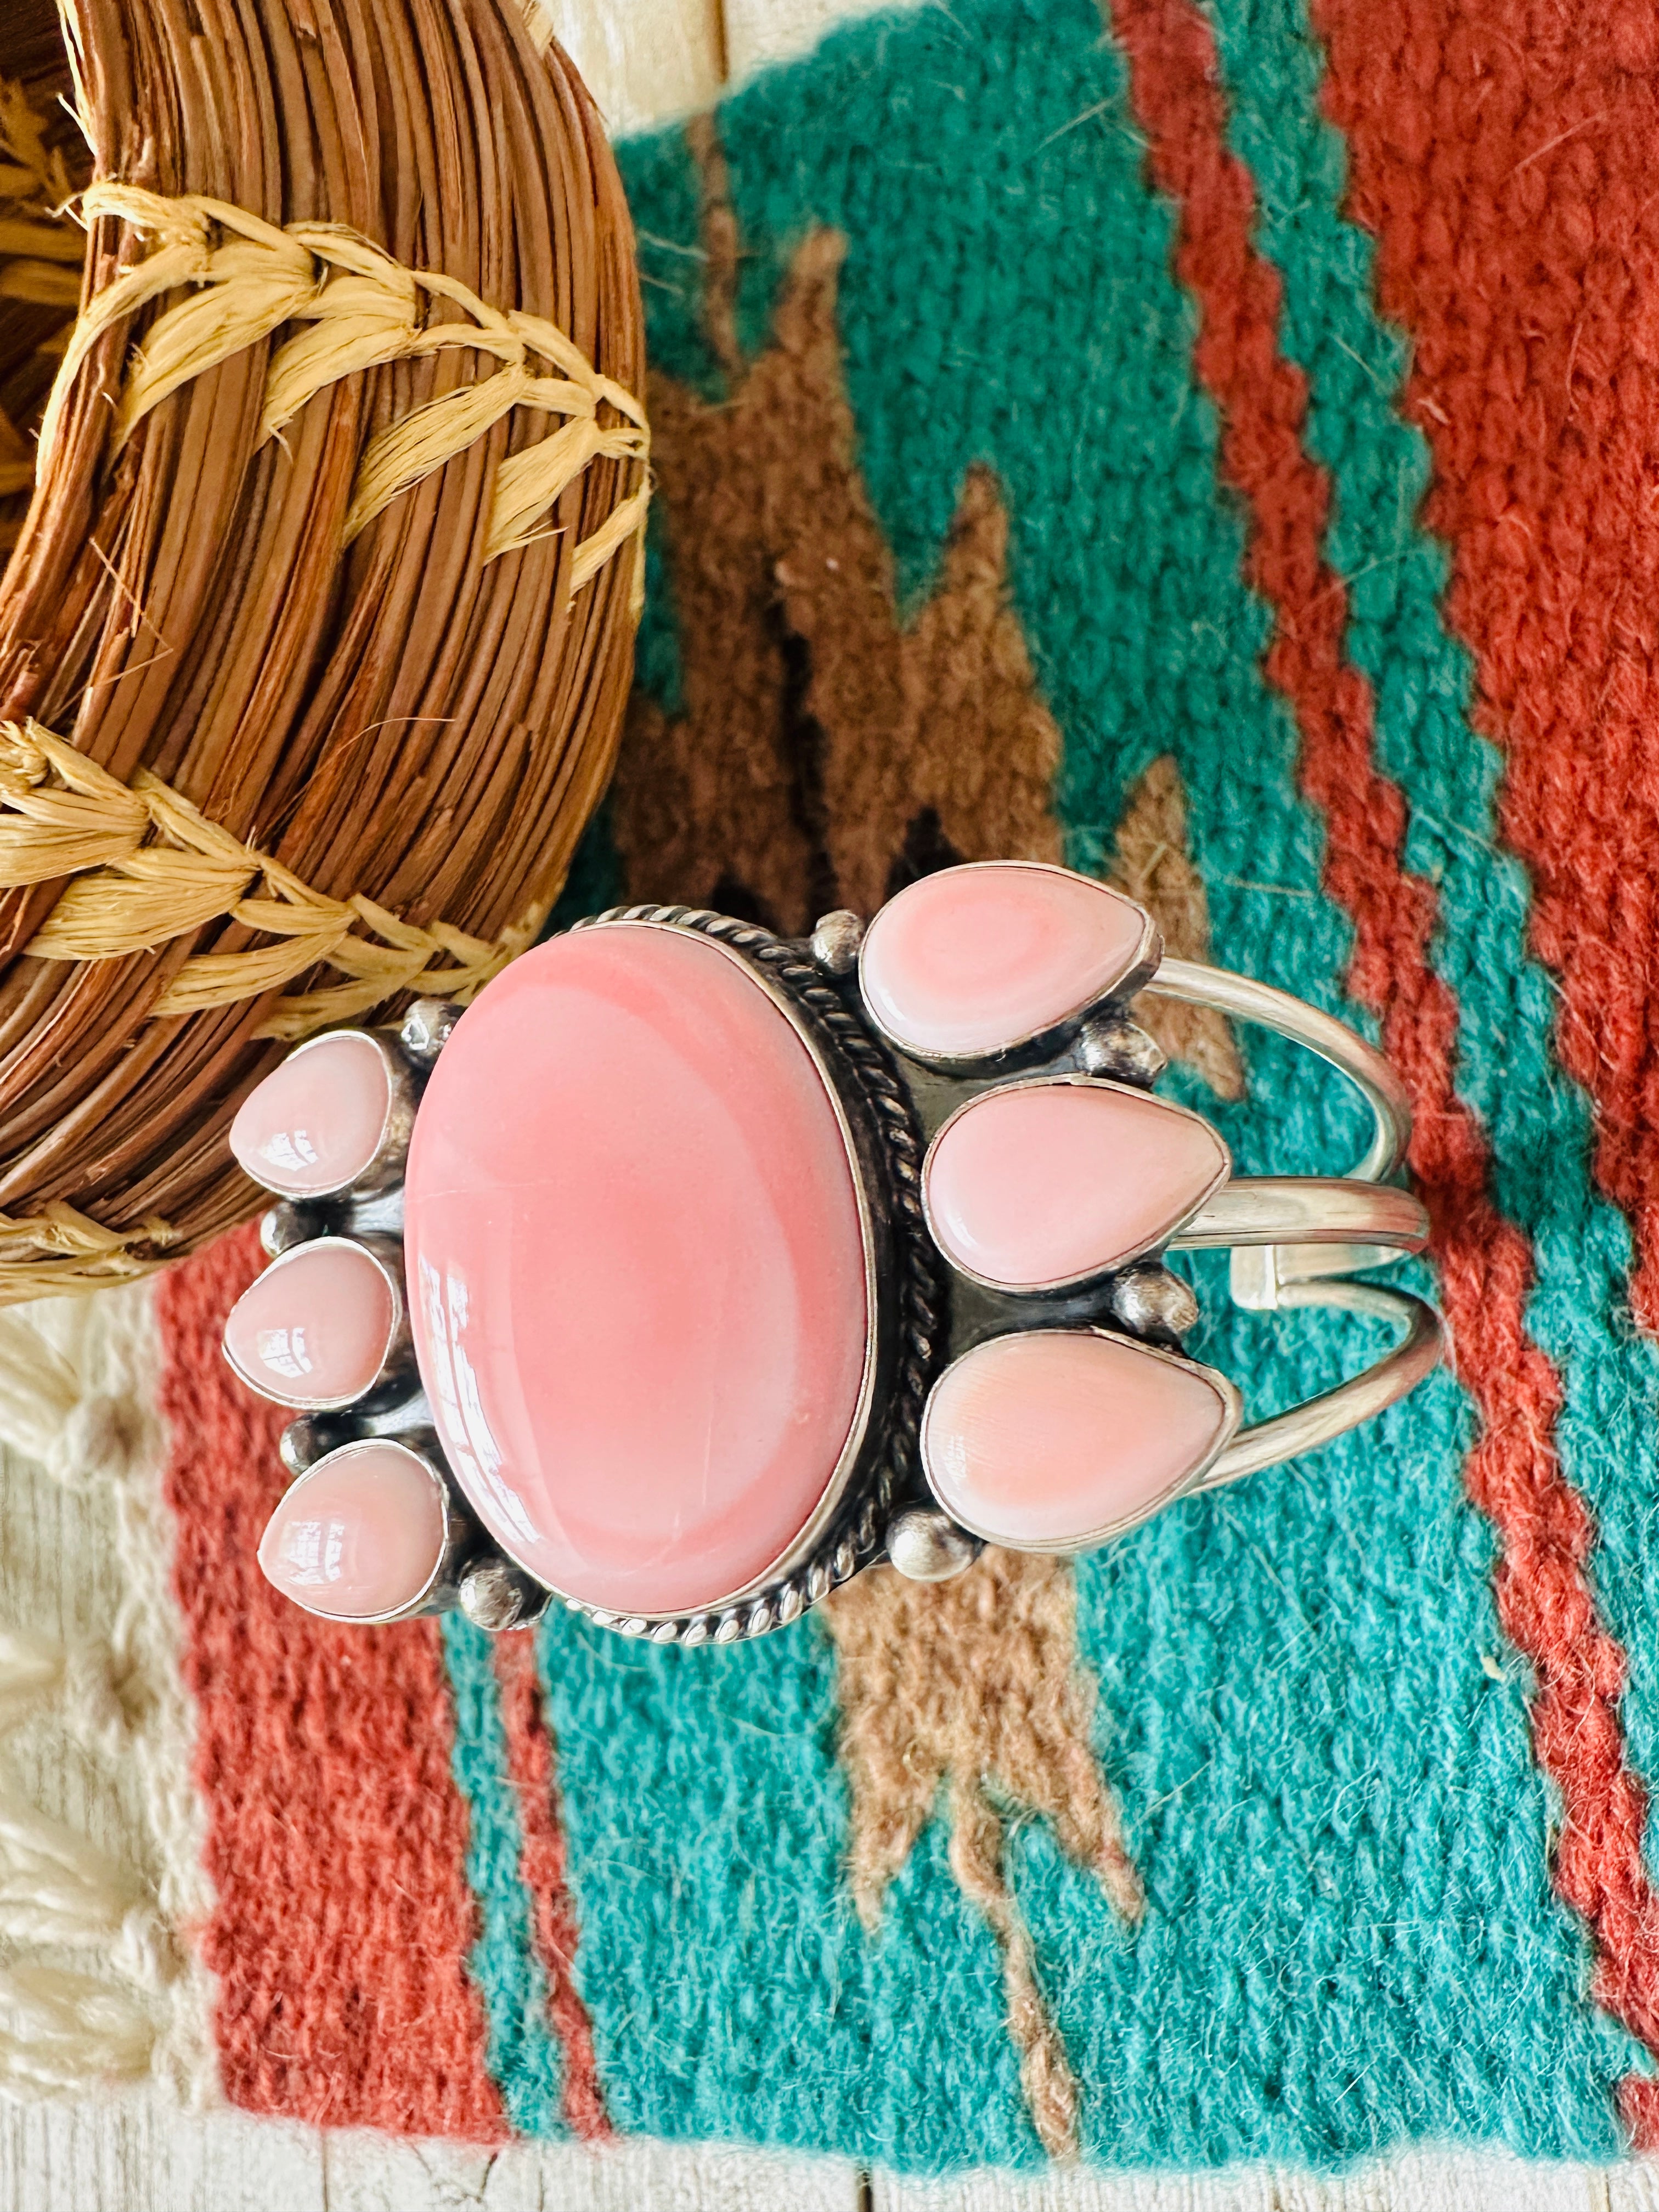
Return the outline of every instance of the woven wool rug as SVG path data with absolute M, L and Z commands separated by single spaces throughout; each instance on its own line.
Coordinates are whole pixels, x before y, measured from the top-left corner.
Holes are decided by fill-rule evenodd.
M 254 1546 L 279 1487 L 276 1416 L 240 1395 L 216 1355 L 222 1317 L 258 1263 L 247 1234 L 83 1317 L 46 1315 L 39 1359 L 62 1419 L 15 1437 L 117 1499 L 131 1583 L 102 1639 L 9 1639 L 5 1717 L 46 1707 L 143 1775 L 150 1842 L 126 1872 L 58 1825 L 8 1810 L 8 1862 L 57 1898 L 40 1964 L 10 1969 L 3 2063 L 62 2081 L 155 2067 L 253 2112 L 434 2135 L 711 2137 L 839 2152 L 917 2172 L 975 2163 L 1193 2169 L 1256 2159 L 1329 2169 L 1413 2142 L 1600 2160 L 1659 2142 L 1659 1921 L 1648 1796 L 1659 1769 L 1659 1087 L 1653 1048 L 1659 409 L 1659 16 L 1627 0 L 955 0 L 849 29 L 704 118 L 626 149 L 651 320 L 659 499 L 639 686 L 618 781 L 568 902 L 683 898 L 795 930 L 958 857 L 1061 857 L 1144 897 L 1176 951 L 1267 976 L 1380 1040 L 1407 1077 L 1454 1367 L 1370 1430 L 1158 1521 L 1076 1565 L 991 1553 L 960 1583 L 927 1589 L 877 1572 L 758 1646 L 688 1653 L 623 1644 L 566 1614 L 492 1644 L 462 1621 L 348 1634 L 302 1618 L 265 1590 Z M 1175 1091 L 1217 1120 L 1246 1171 L 1340 1170 L 1355 1128 L 1292 1050 L 1208 1017 L 1162 1015 Z M 1362 1323 L 1233 1314 L 1209 1272 L 1200 1355 L 1242 1377 L 1254 1413 L 1320 1388 L 1370 1355 Z

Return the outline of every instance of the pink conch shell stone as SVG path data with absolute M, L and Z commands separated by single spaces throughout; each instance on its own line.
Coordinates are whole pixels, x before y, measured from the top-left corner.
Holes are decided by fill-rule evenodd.
M 444 1512 L 438 1478 L 415 1453 L 390 1442 L 372 1442 L 347 1447 L 327 1456 L 290 1486 L 269 1522 L 258 1553 L 263 1572 L 277 1590 L 315 1612 L 342 1620 L 362 1620 L 397 1611 L 419 1599 L 439 1565 L 444 1545 Z
M 1085 1332 L 1036 1331 L 984 1341 L 954 1363 L 934 1388 L 924 1418 L 922 1449 L 929 1480 L 942 1505 L 967 1527 L 992 1540 L 1022 1548 L 1068 1550 L 1133 1523 L 1177 1493 L 1225 1438 L 1237 1419 L 1231 1398 L 1203 1371 L 1110 1337 Z
M 330 1239 L 301 1247 L 260 1275 L 234 1308 L 225 1327 L 225 1346 L 234 1366 L 256 1389 L 279 1403 L 299 1406 L 325 1404 L 361 1395 L 373 1383 L 386 1357 L 395 1318 L 392 1294 L 386 1277 L 368 1253 L 347 1242 Z
M 1142 909 L 1103 885 L 1062 869 L 1032 864 L 992 862 L 952 867 L 924 878 L 904 890 L 876 915 L 864 940 L 860 972 L 866 1002 L 884 1030 L 900 1045 L 927 1057 L 947 1060 L 987 1056 L 1063 1021 L 1122 981 L 1136 964 L 1146 927 Z
M 864 1237 L 852 1166 L 830 1095 L 810 1052 L 752 974 L 711 939 L 647 925 L 618 925 L 557 938 L 510 966 L 463 1017 L 429 1079 L 416 1122 L 404 1192 L 409 1291 L 419 1364 L 451 1467 L 483 1522 L 519 1562 L 562 1593 L 623 1615 L 696 1612 L 744 1589 L 772 1565 L 811 1520 L 853 1430 L 862 1395 L 867 1317 Z
M 937 1138 L 924 1171 L 928 1219 L 945 1257 L 973 1275 L 1016 1291 L 1057 1285 L 1121 1266 L 1160 1243 L 1201 1202 L 1228 1170 L 1228 1154 L 1219 1137 L 1199 1118 L 1156 1098 L 1098 1082 L 1037 1081 L 984 1094 L 959 1114 Z
M 379 1148 L 390 1104 L 390 1081 L 379 1047 L 365 1035 L 343 1032 L 319 1040 L 295 1054 L 252 1091 L 234 1117 L 229 1137 L 231 1151 L 247 1174 L 264 1187 L 283 1195 L 302 1197 L 333 1191 L 365 1171 Z

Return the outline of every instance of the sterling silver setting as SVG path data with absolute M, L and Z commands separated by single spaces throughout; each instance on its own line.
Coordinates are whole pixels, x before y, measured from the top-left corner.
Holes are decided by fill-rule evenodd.
M 1109 1267 L 1097 1267 L 1048 1280 L 1012 1295 L 1036 1298 L 1060 1297 L 1100 1285 L 1122 1275 L 1149 1255 L 1164 1250 L 1232 1178 L 1231 1152 L 1218 1138 L 1220 1164 L 1210 1186 Z M 1091 1073 L 1044 1071 L 988 1089 L 978 1089 L 951 1112 L 934 1133 L 927 1151 L 930 1161 L 948 1133 L 990 1100 L 1012 1091 L 1066 1086 L 1096 1092 L 1126 1094 L 1146 1087 Z M 986 1291 L 997 1293 L 1000 1286 L 957 1259 L 950 1262 L 957 1277 Z M 1166 1112 L 1217 1136 L 1200 1115 L 1166 1100 Z M 936 1244 L 941 1242 L 933 1216 L 925 1164 L 921 1206 L 927 1228 Z
M 281 1399 L 298 1413 L 283 1438 L 283 1460 L 295 1480 L 368 1439 L 396 1442 L 430 1470 L 445 1492 L 445 1558 L 416 1601 L 379 1621 L 456 1605 L 489 1631 L 525 1625 L 554 1599 L 614 1632 L 688 1648 L 748 1639 L 787 1626 L 862 1568 L 884 1560 L 916 1581 L 944 1581 L 970 1566 L 987 1535 L 942 1510 L 927 1473 L 929 1393 L 951 1364 L 988 1338 L 1045 1328 L 1119 1339 L 1206 1380 L 1226 1409 L 1212 1451 L 1162 1497 L 1060 1548 L 1081 1550 L 1113 1539 L 1181 1497 L 1215 1488 L 1320 1444 L 1396 1402 L 1441 1359 L 1443 1327 L 1427 1303 L 1393 1285 L 1357 1279 L 1424 1248 L 1429 1230 L 1423 1206 L 1398 1181 L 1410 1131 L 1409 1097 L 1388 1061 L 1340 1023 L 1264 982 L 1164 956 L 1150 916 L 1133 959 L 1109 991 L 976 1060 L 922 1054 L 883 1032 L 865 995 L 866 923 L 846 911 L 825 915 L 807 940 L 785 940 L 747 922 L 684 906 L 629 905 L 577 923 L 576 929 L 642 928 L 695 934 L 714 944 L 760 984 L 810 1053 L 834 1107 L 859 1203 L 869 1322 L 857 1416 L 815 1510 L 785 1551 L 750 1583 L 693 1613 L 617 1614 L 547 1586 L 478 1526 L 445 1459 L 412 1352 L 401 1255 L 403 1170 L 426 1079 L 449 1042 L 461 1009 L 421 1000 L 396 1030 L 353 1031 L 380 1054 L 391 1079 L 387 1118 L 368 1169 L 347 1184 L 272 1208 L 263 1231 L 275 1267 L 322 1241 L 346 1241 L 369 1253 L 391 1289 L 395 1319 L 385 1361 L 368 1391 L 332 1400 Z M 1042 1085 L 1145 1094 L 1163 1072 L 1164 1054 L 1130 1011 L 1140 994 L 1202 1006 L 1286 1036 L 1341 1072 L 1369 1106 L 1373 1127 L 1364 1153 L 1347 1177 L 1237 1176 L 1227 1150 L 1210 1185 L 1111 1266 L 1014 1291 L 944 1260 L 927 1206 L 925 1166 L 943 1135 L 992 1095 Z M 1164 1261 L 1169 1252 L 1230 1248 L 1232 1299 L 1257 1311 L 1324 1305 L 1389 1320 L 1401 1334 L 1392 1352 L 1322 1396 L 1247 1427 L 1231 1379 L 1187 1358 L 1182 1340 L 1200 1318 L 1196 1294 Z M 1203 1117 L 1163 1100 L 1162 1109 L 1210 1128 Z
M 885 1027 L 866 984 L 866 932 L 860 927 L 857 962 L 860 1000 L 865 1019 L 892 1049 L 914 1066 L 939 1075 L 980 1080 L 1047 1066 L 1079 1047 L 1086 1050 L 1091 1025 L 1109 1055 L 1109 1036 L 1115 1016 L 1146 986 L 1163 960 L 1163 939 L 1150 914 L 1143 914 L 1139 941 L 1127 971 L 1106 995 L 1080 1000 L 1059 1018 L 1032 1028 L 1001 1044 L 993 1054 L 965 1055 L 926 1050 L 895 1037 Z M 1024 861 L 1001 864 L 1032 873 L 1064 875 L 1069 872 L 1041 862 Z M 821 921 L 811 942 L 816 945 L 830 923 L 842 921 L 838 915 Z
M 424 1586 L 410 1602 L 387 1611 L 358 1616 L 356 1625 L 376 1626 L 448 1611 L 460 1602 L 464 1578 L 484 1541 L 441 1467 L 435 1436 L 418 1431 L 396 1440 L 397 1448 L 434 1480 L 441 1500 L 442 1535 L 441 1554 Z M 367 1436 L 342 1444 L 313 1461 L 295 1476 L 295 1486 L 312 1480 L 326 1463 L 347 1462 L 374 1438 Z M 337 1617 L 307 1602 L 302 1592 L 295 1594 L 294 1601 L 319 1619 L 331 1620 Z
M 301 1251 L 343 1245 L 369 1256 L 386 1286 L 391 1301 L 392 1321 L 386 1352 L 377 1373 L 367 1390 L 321 1398 L 299 1391 L 278 1396 L 272 1386 L 248 1372 L 228 1342 L 224 1346 L 226 1360 L 246 1387 L 281 1405 L 309 1413 L 344 1412 L 356 1407 L 367 1415 L 399 1402 L 419 1387 L 408 1310 L 401 1242 L 398 1237 L 365 1228 L 352 1237 L 292 1235 L 273 1250 L 266 1239 L 270 1261 L 266 1277 L 291 1264 Z

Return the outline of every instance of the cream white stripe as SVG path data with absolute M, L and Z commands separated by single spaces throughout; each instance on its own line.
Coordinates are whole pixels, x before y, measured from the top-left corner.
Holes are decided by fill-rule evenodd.
M 47 1302 L 0 1315 L 0 1442 L 7 1447 L 0 1501 L 0 2090 L 23 2096 L 72 2094 L 149 2075 L 189 2106 L 210 2105 L 219 2096 L 210 2033 L 211 1982 L 182 1931 L 201 1927 L 212 1902 L 203 1865 L 204 1813 L 192 1785 L 193 1717 L 180 1675 L 176 1613 L 171 1601 L 172 1532 L 161 1488 L 166 1442 L 155 1403 L 159 1351 L 149 1285 L 141 1282 L 87 1298 Z
M 628 137 L 708 108 L 727 84 L 738 84 L 762 69 L 805 55 L 838 23 L 893 8 L 928 4 L 928 0 L 528 0 L 532 9 L 569 53 L 616 137 Z

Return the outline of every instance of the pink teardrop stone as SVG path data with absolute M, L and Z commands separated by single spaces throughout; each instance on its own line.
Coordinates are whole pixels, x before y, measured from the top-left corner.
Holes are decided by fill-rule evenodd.
M 1166 1238 L 1224 1176 L 1230 1159 L 1220 1138 L 1200 1118 L 1157 1098 L 1103 1083 L 1060 1079 L 1031 1083 L 985 1093 L 963 1110 L 936 1139 L 924 1172 L 929 1223 L 945 1257 L 973 1275 L 1018 1292 L 1055 1286 L 1123 1265 Z
M 994 1054 L 1066 1020 L 1121 983 L 1135 966 L 1146 933 L 1146 916 L 1138 906 L 1099 883 L 1063 869 L 1036 864 L 991 861 L 945 869 L 908 887 L 878 913 L 866 936 L 860 964 L 866 1004 L 885 1032 L 903 1048 L 939 1060 L 969 1060 Z
M 429 1080 L 416 1121 L 405 1188 L 405 1242 L 416 1354 L 447 1455 L 483 1523 L 524 1566 L 562 1593 L 623 1615 L 688 1613 L 713 1606 L 761 1577 L 803 1531 L 828 1487 L 860 1408 L 867 1320 L 864 1236 L 850 1158 L 825 1081 L 801 1038 L 749 969 L 708 938 L 644 924 L 619 924 L 556 938 L 507 968 L 463 1017 Z
M 344 1240 L 326 1239 L 301 1247 L 265 1271 L 235 1304 L 225 1325 L 225 1346 L 234 1368 L 261 1394 L 282 1405 L 319 1406 L 356 1397 L 370 1388 L 386 1359 L 394 1322 L 393 1297 L 385 1275 L 367 1252 Z
M 362 1033 L 343 1031 L 303 1047 L 255 1088 L 234 1117 L 229 1136 L 230 1150 L 248 1175 L 265 1188 L 285 1196 L 305 1197 L 333 1192 L 364 1172 L 380 1146 L 391 1102 L 390 1079 L 378 1045 Z
M 270 1518 L 258 1549 L 259 1565 L 273 1587 L 314 1612 L 341 1620 L 363 1620 L 398 1611 L 421 1597 L 441 1561 L 444 1541 L 444 1510 L 438 1477 L 415 1453 L 392 1443 L 380 1441 L 347 1446 L 323 1459 L 289 1489 Z
M 922 1449 L 929 1481 L 944 1508 L 979 1535 L 1019 1548 L 1068 1550 L 1129 1527 L 1176 1495 L 1226 1438 L 1237 1419 L 1233 1402 L 1206 1371 L 1102 1334 L 1043 1330 L 988 1340 L 956 1360 L 934 1388 L 924 1417 Z

